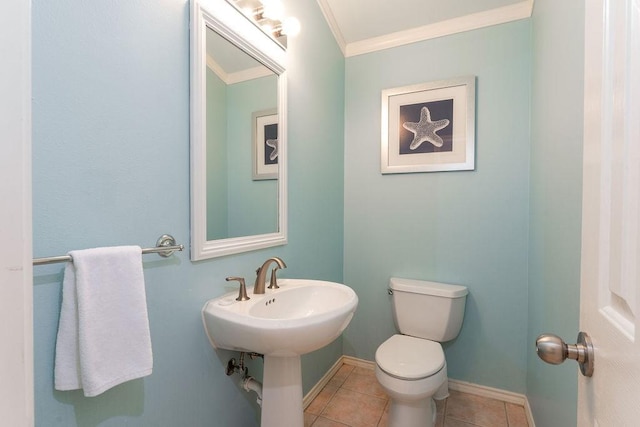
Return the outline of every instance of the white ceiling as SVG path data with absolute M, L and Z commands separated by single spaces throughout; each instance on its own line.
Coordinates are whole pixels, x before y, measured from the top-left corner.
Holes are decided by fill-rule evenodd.
M 460 32 L 527 18 L 531 15 L 534 0 L 317 0 L 341 49 L 346 56 L 351 56 Z

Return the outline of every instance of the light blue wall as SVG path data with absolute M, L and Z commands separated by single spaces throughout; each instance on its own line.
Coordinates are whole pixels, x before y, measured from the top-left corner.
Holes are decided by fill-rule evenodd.
M 289 207 L 288 211 L 289 237 L 288 251 L 296 257 L 303 268 L 291 273 L 288 277 L 323 277 L 327 280 L 343 281 L 344 145 L 344 112 L 345 59 L 334 40 L 316 0 L 284 0 L 286 10 L 301 21 L 303 30 L 299 35 L 289 41 L 288 86 L 288 118 L 289 124 L 288 169 Z M 328 370 L 327 360 L 336 361 L 342 354 L 342 337 L 334 343 L 316 352 L 303 356 L 303 388 L 309 391 Z
M 235 84 L 229 86 L 227 102 L 228 118 L 227 128 L 228 144 L 228 172 L 229 198 L 227 204 L 229 237 L 274 233 L 278 227 L 277 218 L 278 180 L 252 180 L 252 159 L 253 141 L 252 114 L 255 112 L 268 110 L 277 108 L 277 79 L 274 75 Z
M 526 373 L 528 200 L 529 147 L 530 24 L 525 20 L 346 59 L 345 179 L 345 282 L 356 290 L 360 298 L 360 306 L 344 337 L 345 353 L 373 361 L 376 347 L 395 332 L 387 290 L 389 277 L 395 276 L 467 285 L 470 290 L 462 332 L 455 341 L 445 345 L 449 374 L 451 378 L 524 393 Z M 469 75 L 477 76 L 476 133 L 476 171 L 384 175 L 380 174 L 380 110 L 382 89 Z
M 34 256 L 59 255 L 71 250 L 98 246 L 134 244 L 153 246 L 159 234 L 170 233 L 189 247 L 189 7 L 185 0 L 87 2 L 64 0 L 53 2 L 33 1 L 33 160 Z M 125 384 L 94 398 L 84 398 L 80 392 L 57 392 L 53 390 L 53 365 L 63 265 L 37 266 L 34 272 L 34 321 L 36 426 L 251 426 L 257 425 L 254 397 L 238 389 L 237 379 L 224 376 L 223 366 L 233 353 L 211 350 L 201 325 L 200 310 L 206 300 L 225 292 L 225 276 L 238 275 L 252 279 L 259 264 L 270 255 L 281 256 L 289 266 L 282 277 L 313 277 L 342 282 L 343 268 L 342 242 L 343 180 L 344 61 L 314 0 L 288 0 L 288 8 L 301 20 L 304 31 L 291 48 L 294 55 L 289 73 L 290 142 L 289 245 L 192 264 L 187 251 L 166 259 L 151 255 L 143 257 L 154 359 L 153 375 Z M 305 391 L 320 378 L 341 354 L 341 339 L 326 348 L 303 358 L 303 378 Z M 301 54 L 312 50 L 313 58 Z
M 573 343 L 578 332 L 580 267 L 582 171 L 584 44 L 584 2 L 577 0 L 536 0 L 532 19 L 533 49 L 532 87 L 530 231 L 528 356 L 527 375 L 527 395 L 538 427 L 576 425 L 577 366 L 568 363 L 558 366 L 545 365 L 535 354 L 533 344 L 539 334 L 549 332 L 558 334 L 568 341 Z
M 537 0 L 533 19 L 423 42 L 344 60 L 314 0 L 285 0 L 288 10 L 302 21 L 303 32 L 289 43 L 289 242 L 287 246 L 197 263 L 190 262 L 187 251 L 167 260 L 145 255 L 145 275 L 155 363 L 153 375 L 118 387 L 97 398 L 83 398 L 80 392 L 53 392 L 53 363 L 63 265 L 35 267 L 34 298 L 36 426 L 71 426 L 256 426 L 257 409 L 252 396 L 240 391 L 235 379 L 224 376 L 222 367 L 234 353 L 212 351 L 203 333 L 198 312 L 205 301 L 226 291 L 224 277 L 232 274 L 253 278 L 255 268 L 269 255 L 282 256 L 290 267 L 281 276 L 343 281 L 354 288 L 360 297 L 358 312 L 344 338 L 303 358 L 303 386 L 307 392 L 343 352 L 371 360 L 378 345 L 394 332 L 386 286 L 391 275 L 465 284 L 471 289 L 462 334 L 446 348 L 450 377 L 528 394 L 538 426 L 575 425 L 575 366 L 544 366 L 534 356 L 532 343 L 538 333 L 553 330 L 569 339 L 576 334 L 580 233 L 582 81 L 582 5 L 577 1 Z M 47 256 L 87 247 L 128 244 L 152 245 L 160 234 L 168 232 L 189 246 L 189 131 L 188 2 L 184 0 L 89 2 L 33 2 L 33 48 L 34 256 Z M 380 93 L 382 89 L 465 75 L 477 75 L 477 171 L 380 176 Z M 259 363 L 251 364 L 252 373 L 261 373 Z
M 277 211 L 278 193 L 277 180 L 253 180 L 252 175 L 252 114 L 255 112 L 275 109 L 277 105 L 277 79 L 275 75 L 228 85 L 207 67 L 207 240 L 270 233 L 278 229 Z
M 206 112 L 206 134 L 207 148 L 206 152 L 207 162 L 206 186 L 207 192 L 207 241 L 228 236 L 228 210 L 226 209 L 228 196 L 227 128 L 227 111 L 226 107 L 227 93 L 227 85 L 212 71 L 207 67 L 206 72 L 207 92 L 206 101 L 207 105 Z

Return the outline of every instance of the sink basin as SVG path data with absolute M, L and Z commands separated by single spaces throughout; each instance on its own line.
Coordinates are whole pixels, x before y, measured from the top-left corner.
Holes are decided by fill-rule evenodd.
M 254 295 L 250 285 L 248 291 L 249 301 L 236 301 L 237 291 L 208 301 L 202 311 L 204 326 L 211 343 L 216 348 L 259 353 L 268 356 L 286 357 L 297 356 L 322 348 L 338 337 L 348 325 L 357 307 L 358 299 L 354 291 L 345 285 L 326 281 L 299 279 L 278 279 L 279 289 L 274 290 L 266 289 L 265 294 Z

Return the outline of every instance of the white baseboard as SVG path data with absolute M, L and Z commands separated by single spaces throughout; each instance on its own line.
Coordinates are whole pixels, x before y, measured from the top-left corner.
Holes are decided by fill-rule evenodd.
M 449 388 L 453 390 L 498 400 L 519 405 L 524 407 L 525 413 L 529 427 L 535 427 L 535 423 L 532 414 L 530 406 L 526 395 L 476 384 L 452 379 L 449 379 Z
M 449 379 L 449 388 L 452 390 L 459 391 L 464 393 L 476 395 L 515 404 L 517 405 L 524 406 L 526 399 L 524 395 L 503 390 L 453 379 Z
M 322 390 L 339 369 L 345 364 L 343 360 L 345 356 L 341 356 L 334 364 L 304 397 L 303 400 L 303 408 L 306 409 L 313 400 Z
M 528 424 L 529 427 L 535 427 L 535 421 L 533 417 L 530 405 L 528 399 L 527 399 L 524 406 L 525 412 L 527 418 Z
M 375 366 L 376 366 L 375 362 L 361 359 L 349 356 L 344 356 L 344 354 L 341 358 L 344 364 L 367 369 L 375 370 Z
M 453 379 L 449 379 L 449 388 L 453 390 L 499 400 L 510 403 L 523 406 L 530 427 L 535 427 L 535 424 L 529 403 L 525 395 L 508 391 Z M 365 360 L 349 356 L 342 355 L 312 389 L 306 395 L 303 400 L 303 406 L 306 410 L 307 407 L 336 373 L 343 365 L 349 365 L 374 370 L 375 368 L 375 362 Z

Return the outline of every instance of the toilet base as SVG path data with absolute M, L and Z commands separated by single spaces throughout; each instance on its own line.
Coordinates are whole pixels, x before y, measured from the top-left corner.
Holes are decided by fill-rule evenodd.
M 388 427 L 433 427 L 435 423 L 436 412 L 434 398 L 442 399 L 448 396 L 447 368 L 445 363 L 440 371 L 429 377 L 417 380 L 410 380 L 400 379 L 389 375 L 376 364 L 376 378 L 383 389 L 390 399 L 388 422 Z
M 412 401 L 391 401 L 389 409 L 388 424 L 389 427 L 434 427 L 436 419 L 436 407 L 433 398 L 425 398 L 427 399 Z

